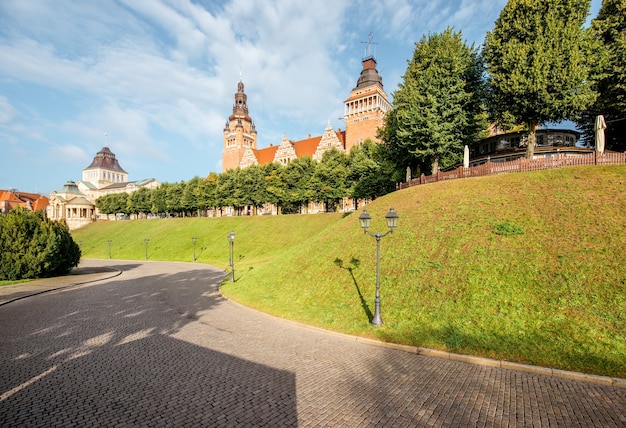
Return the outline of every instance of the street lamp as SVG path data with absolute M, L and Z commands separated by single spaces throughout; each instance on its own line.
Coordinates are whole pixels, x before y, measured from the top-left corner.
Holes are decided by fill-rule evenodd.
M 193 261 L 197 260 L 196 259 L 196 245 L 197 237 L 192 237 L 193 247 Z
M 145 255 L 146 261 L 148 258 L 148 244 L 150 240 L 147 238 L 144 239 L 145 247 Z
M 111 246 L 112 240 L 108 240 L 107 243 L 108 241 L 108 258 L 111 259 Z
M 379 232 L 374 234 L 369 232 L 368 229 L 371 223 L 371 216 L 365 208 L 359 218 L 360 225 L 363 229 L 365 234 L 376 238 L 376 284 L 375 307 L 375 313 L 371 323 L 372 325 L 379 326 L 383 324 L 380 312 L 380 242 L 381 238 L 393 232 L 394 228 L 397 227 L 399 217 L 392 207 L 385 217 L 389 231 L 383 234 Z
M 234 263 L 234 241 L 235 235 L 234 231 L 231 231 L 228 236 L 229 246 L 230 244 L 229 259 L 229 266 L 231 269 L 231 282 L 235 282 Z

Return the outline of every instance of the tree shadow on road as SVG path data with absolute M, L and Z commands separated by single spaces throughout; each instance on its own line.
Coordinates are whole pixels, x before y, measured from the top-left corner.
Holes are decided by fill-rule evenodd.
M 71 424 L 81 420 L 103 425 L 124 424 L 144 425 L 165 424 L 181 426 L 237 426 L 272 425 L 297 426 L 295 373 L 242 359 L 224 352 L 224 347 L 213 347 L 213 343 L 235 340 L 220 325 L 212 325 L 213 310 L 226 302 L 217 289 L 224 276 L 224 271 L 194 265 L 191 269 L 171 273 L 167 271 L 143 276 L 141 266 L 133 268 L 134 274 L 122 275 L 108 281 L 40 296 L 0 308 L 0 426 Z M 158 270 L 158 264 L 146 264 L 145 273 Z M 132 264 L 118 263 L 123 271 Z

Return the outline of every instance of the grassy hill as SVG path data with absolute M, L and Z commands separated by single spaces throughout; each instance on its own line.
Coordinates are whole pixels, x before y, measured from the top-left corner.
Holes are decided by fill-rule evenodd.
M 193 261 L 192 236 L 197 236 L 197 261 L 227 268 L 228 256 L 227 232 L 235 230 L 236 284 L 224 283 L 223 293 L 239 302 L 273 314 L 329 329 L 393 342 L 595 374 L 626 378 L 626 166 L 571 168 L 450 181 L 406 189 L 380 198 L 367 207 L 373 218 L 371 232 L 386 231 L 384 216 L 391 205 L 400 216 L 398 229 L 381 241 L 381 291 L 383 327 L 370 327 L 375 287 L 375 240 L 363 234 L 356 213 L 345 216 L 335 214 L 264 217 L 169 219 L 97 223 L 73 233 L 85 257 L 106 258 L 110 238 L 112 258 L 145 259 L 144 238 L 149 238 L 149 259 Z

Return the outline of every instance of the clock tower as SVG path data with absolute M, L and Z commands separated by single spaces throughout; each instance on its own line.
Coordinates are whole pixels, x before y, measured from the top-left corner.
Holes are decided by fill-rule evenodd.
M 241 80 L 238 84 L 238 89 L 235 95 L 235 102 L 233 106 L 233 112 L 229 117 L 224 129 L 224 147 L 222 159 L 222 172 L 239 167 L 242 158 L 244 153 L 247 148 L 256 149 L 257 145 L 257 132 L 254 124 L 248 113 L 247 96 L 244 91 L 244 85 Z

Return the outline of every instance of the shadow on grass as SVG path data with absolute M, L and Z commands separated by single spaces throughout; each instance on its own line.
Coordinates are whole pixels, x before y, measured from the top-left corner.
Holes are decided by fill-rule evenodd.
M 396 331 L 384 330 L 379 330 L 378 335 L 381 340 L 388 342 L 405 343 L 417 346 L 433 347 L 454 353 L 486 357 L 501 360 L 571 371 L 622 378 L 626 378 L 626 371 L 623 364 L 624 356 L 622 355 L 593 351 L 582 342 L 576 346 L 566 346 L 559 342 L 559 338 L 550 333 L 537 330 L 527 332 L 523 335 L 507 335 L 492 331 L 485 331 L 481 334 L 469 332 L 458 326 L 449 324 L 438 328 L 424 326 L 420 327 L 406 327 Z
M 360 264 L 360 260 L 352 257 L 350 261 L 350 266 L 344 266 L 344 263 L 342 259 L 338 258 L 334 259 L 334 264 L 341 269 L 347 270 L 349 272 L 355 287 L 361 303 L 361 305 L 367 317 L 369 322 L 371 322 L 373 318 L 373 315 L 370 309 L 363 296 L 359 286 L 353 273 L 353 269 L 358 268 Z

